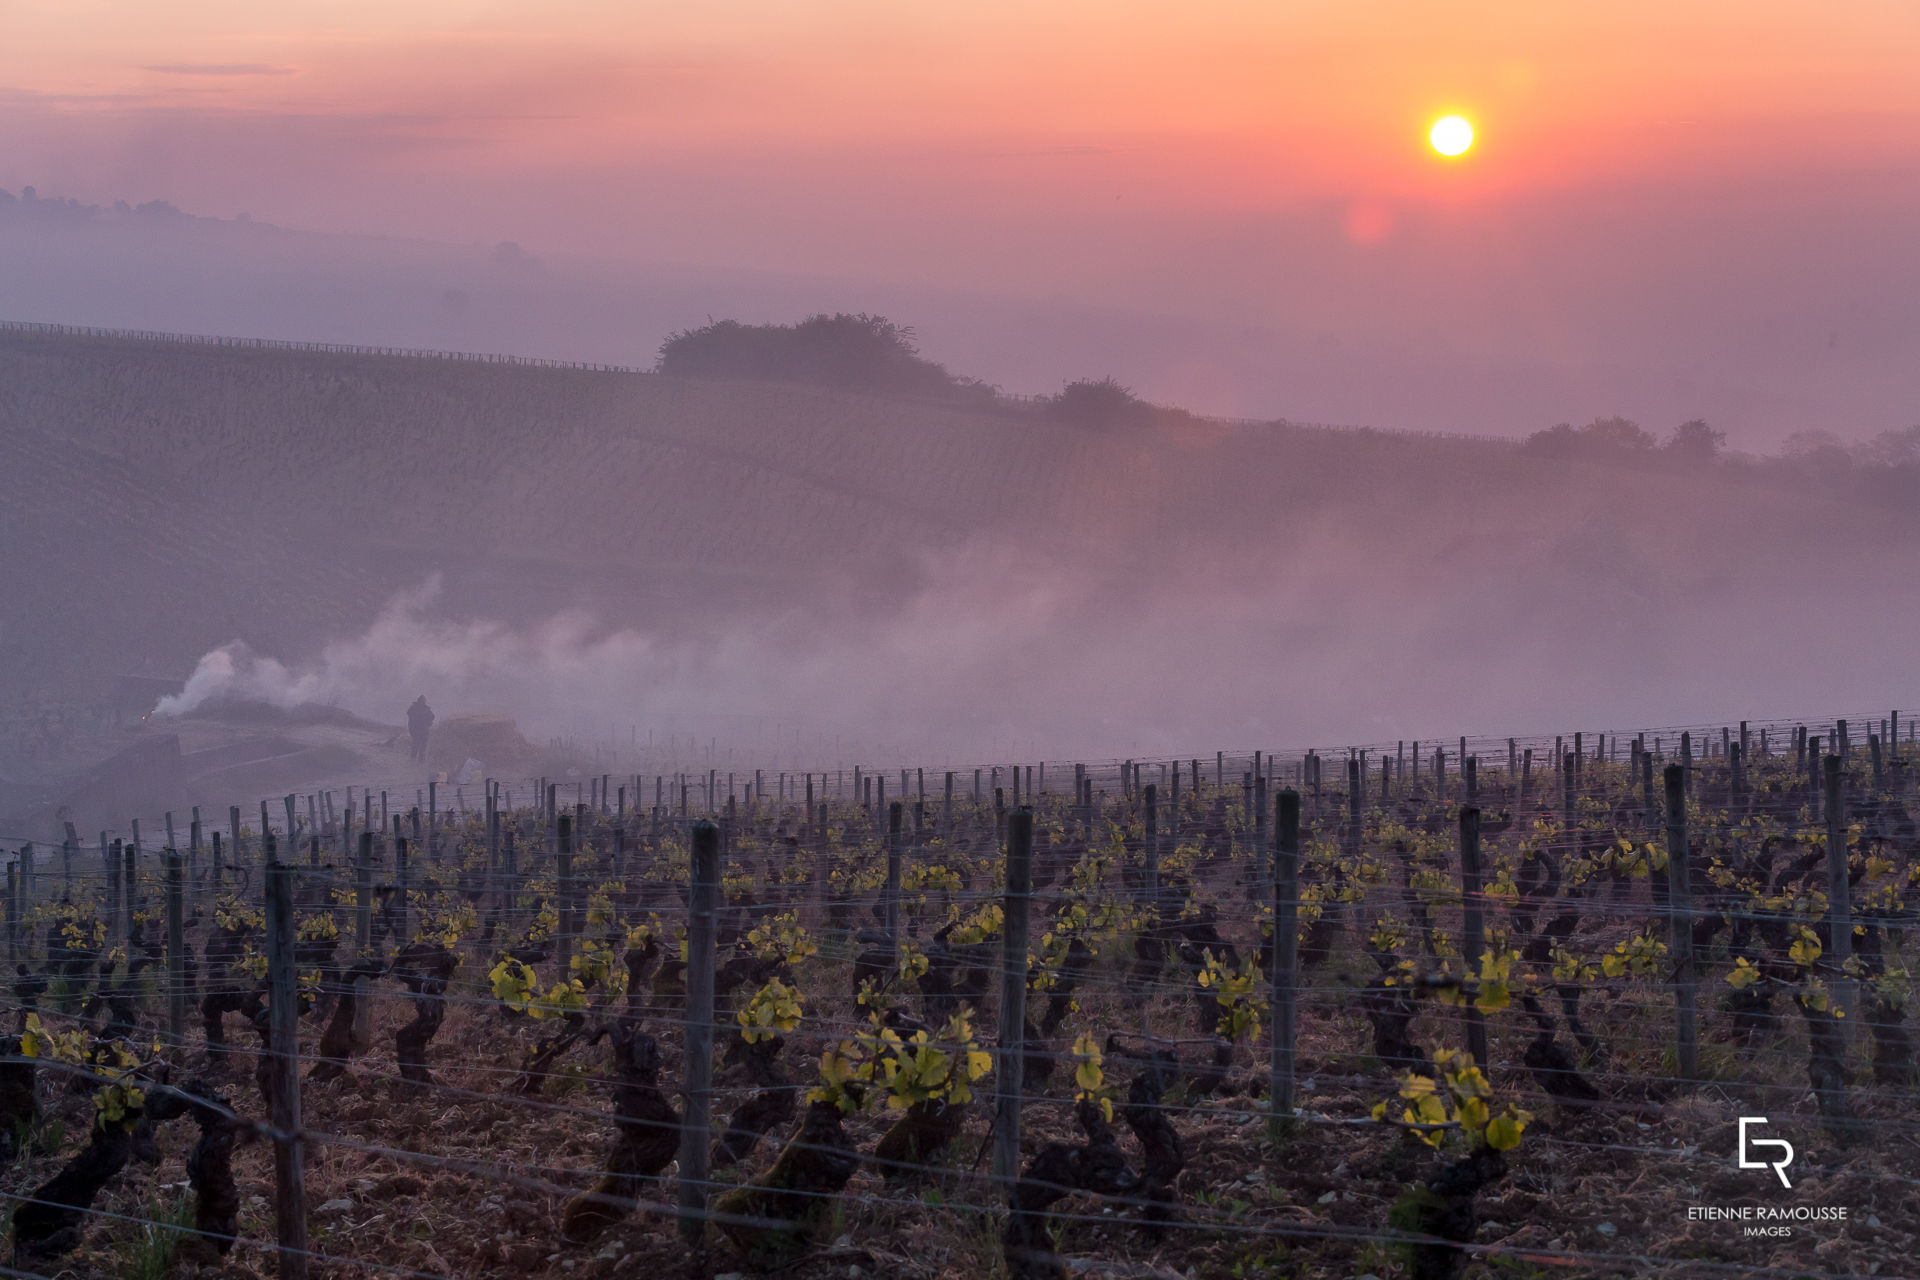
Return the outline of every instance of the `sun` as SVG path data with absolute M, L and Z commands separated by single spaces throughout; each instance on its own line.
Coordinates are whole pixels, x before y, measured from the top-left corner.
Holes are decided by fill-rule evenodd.
M 1449 115 L 1436 120 L 1431 127 L 1428 138 L 1434 150 L 1444 156 L 1453 157 L 1462 155 L 1472 146 L 1474 139 L 1474 129 L 1469 121 L 1459 115 Z

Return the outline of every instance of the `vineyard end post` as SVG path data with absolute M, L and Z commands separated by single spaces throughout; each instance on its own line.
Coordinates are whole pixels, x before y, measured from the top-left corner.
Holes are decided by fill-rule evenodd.
M 304 1178 L 304 1140 L 301 1131 L 298 1042 L 298 977 L 294 961 L 294 925 L 292 899 L 293 869 L 275 860 L 271 835 L 263 835 L 262 845 L 266 858 L 266 913 L 270 1000 L 269 1050 L 275 1085 L 272 1091 L 270 1124 L 274 1134 L 277 1273 L 284 1280 L 304 1280 L 308 1273 L 307 1205 Z
M 1300 796 L 1298 790 L 1284 789 L 1277 793 L 1273 869 L 1273 957 L 1271 971 L 1272 1042 L 1270 1058 L 1270 1088 L 1271 1130 L 1277 1139 L 1295 1113 L 1295 1000 L 1299 890 L 1298 873 L 1300 838 Z
M 710 1115 L 712 1104 L 716 924 L 719 881 L 719 829 L 714 823 L 702 820 L 691 825 L 690 880 L 683 1081 L 685 1102 L 679 1157 L 679 1230 L 683 1239 L 697 1247 L 703 1235 L 707 1207 Z
M 1667 819 L 1670 941 L 1676 994 L 1676 1040 L 1678 1075 L 1684 1081 L 1698 1080 L 1697 1050 L 1696 995 L 1692 939 L 1693 923 L 1689 864 L 1686 790 L 1688 769 L 1685 764 L 1668 765 L 1664 773 Z
M 184 936 L 184 892 L 183 859 L 176 850 L 169 848 L 166 853 L 167 893 L 166 904 L 169 1042 L 177 1048 L 185 1045 L 187 1018 L 187 969 Z
M 374 891 L 373 886 L 374 835 L 371 830 L 362 829 L 355 871 L 356 905 L 355 925 L 356 957 L 363 960 L 370 953 Z M 354 978 L 353 991 L 355 1002 L 353 1023 L 350 1041 L 354 1053 L 366 1053 L 371 1045 L 371 1016 L 370 979 L 363 974 Z
M 1848 835 L 1842 756 L 1830 753 L 1824 759 L 1829 899 L 1829 936 L 1833 967 L 1843 973 L 1852 954 L 1853 926 L 1850 898 Z M 1846 1017 L 1850 1019 L 1855 1011 L 1855 982 L 1845 976 L 1835 979 L 1835 994 Z
M 556 892 L 558 899 L 556 938 L 556 962 L 558 981 L 565 983 L 569 980 L 574 942 L 572 905 L 573 893 L 573 816 L 564 815 L 557 818 L 556 875 Z
M 1470 805 L 1461 809 L 1459 815 L 1459 839 L 1463 901 L 1464 905 L 1462 963 L 1464 972 L 1470 975 L 1476 973 L 1485 948 L 1480 835 L 1481 811 Z M 1466 1031 L 1469 1051 L 1483 1072 L 1488 1071 L 1488 1051 L 1485 1021 L 1480 1011 L 1469 1002 L 1466 1008 Z
M 1006 890 L 1003 911 L 1003 935 L 992 1175 L 1010 1196 L 1019 1171 L 1028 942 L 1032 876 L 1033 812 L 1023 807 L 1009 816 L 1008 826 Z
M 886 844 L 887 874 L 884 903 L 884 924 L 890 950 L 897 962 L 900 954 L 900 924 L 899 915 L 901 894 L 902 866 L 901 848 L 903 815 L 901 801 L 890 802 L 887 813 L 887 831 Z

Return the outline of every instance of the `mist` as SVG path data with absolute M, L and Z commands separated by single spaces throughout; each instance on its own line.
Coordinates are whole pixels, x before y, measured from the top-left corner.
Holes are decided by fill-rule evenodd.
M 1558 522 L 1531 494 L 1489 511 L 1404 521 L 1373 507 L 1269 524 L 1272 540 L 1237 547 L 1209 531 L 1167 531 L 1159 563 L 1150 531 L 1122 557 L 1047 553 L 991 536 L 920 556 L 903 580 L 917 584 L 863 611 L 843 580 L 806 605 L 719 616 L 697 625 L 615 625 L 587 608 L 515 619 L 460 613 L 436 579 L 396 594 L 368 623 L 285 660 L 232 640 L 204 654 L 163 717 L 248 699 L 286 708 L 317 702 L 393 723 L 416 693 L 444 713 L 505 711 L 528 733 L 624 747 L 631 741 L 717 742 L 743 764 L 813 769 L 882 763 L 964 768 L 1005 761 L 1176 757 L 1428 739 L 1650 729 L 1850 714 L 1866 720 L 1901 702 L 1911 678 L 1901 637 L 1920 624 L 1920 601 L 1884 589 L 1920 549 L 1917 531 L 1871 546 L 1844 523 L 1742 524 L 1737 540 L 1714 535 L 1741 520 L 1744 494 L 1719 478 L 1688 486 L 1695 515 L 1647 519 L 1622 476 L 1590 472 L 1579 519 Z M 1836 663 L 1823 631 L 1781 618 L 1782 584 L 1811 581 L 1874 618 Z
M 938 244 L 938 233 L 867 228 L 859 242 L 896 247 L 856 259 L 826 249 L 777 258 L 690 245 L 677 263 L 644 235 L 626 253 L 580 251 L 573 236 L 494 241 L 319 234 L 245 220 L 198 217 L 161 204 L 122 208 L 0 198 L 0 319 L 517 354 L 648 367 L 668 335 L 718 317 L 783 324 L 820 311 L 873 312 L 911 324 L 929 355 L 1016 394 L 1050 393 L 1073 378 L 1114 375 L 1148 399 L 1213 414 L 1507 436 L 1618 413 L 1659 428 L 1705 416 L 1745 450 L 1773 450 L 1793 432 L 1819 428 L 1853 441 L 1920 420 L 1920 371 L 1908 356 L 1920 337 L 1920 263 L 1907 247 L 1915 194 L 1869 199 L 1837 179 L 1817 193 L 1771 191 L 1725 181 L 1659 191 L 1551 193 L 1509 201 L 1497 216 L 1415 208 L 1379 213 L 1392 234 L 1356 242 L 1351 201 L 1308 201 L 1260 216 L 1108 212 L 1063 243 L 978 228 L 962 243 Z M 1727 208 L 1742 209 L 1741 238 L 1729 242 L 1720 231 Z M 780 193 L 741 190 L 740 207 L 763 207 Z M 895 210 L 907 228 L 928 225 L 929 209 Z M 865 213 L 832 226 L 834 242 L 858 230 Z

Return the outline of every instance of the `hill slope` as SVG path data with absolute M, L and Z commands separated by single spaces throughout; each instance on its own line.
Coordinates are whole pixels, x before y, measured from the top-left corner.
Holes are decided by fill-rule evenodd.
M 1768 467 L 1624 465 L 1544 458 L 1513 444 L 1175 419 L 1109 432 L 1032 415 L 797 387 L 455 361 L 0 331 L 0 523 L 11 573 L 0 616 L 0 700 L 15 731 L 6 767 L 22 769 L 20 727 L 45 709 L 100 707 L 110 678 L 128 671 L 182 677 L 208 648 L 236 639 L 293 662 L 363 630 L 392 595 L 441 574 L 440 615 L 532 628 L 572 607 L 641 644 L 690 646 L 677 667 L 645 666 L 650 678 L 748 702 L 799 689 L 786 710 L 847 726 L 901 716 L 931 727 L 958 714 L 985 740 L 1003 731 L 1090 749 L 1124 731 L 1299 740 L 1396 721 L 1395 733 L 1492 705 L 1541 717 L 1621 711 L 1624 685 L 1645 705 L 1768 686 L 1782 697 L 1881 703 L 1903 667 L 1891 637 L 1913 606 L 1882 591 L 1918 544 L 1910 503 L 1867 507 Z M 1830 670 L 1797 620 L 1813 586 L 1827 598 L 1873 600 L 1881 622 L 1843 673 Z M 1689 668 L 1715 636 L 1749 654 Z M 995 697 L 1018 711 L 980 719 Z

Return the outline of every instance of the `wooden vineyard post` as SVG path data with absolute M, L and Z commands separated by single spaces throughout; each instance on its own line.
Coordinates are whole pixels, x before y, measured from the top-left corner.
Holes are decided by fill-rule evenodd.
M 425 860 L 429 865 L 437 865 L 437 833 L 438 815 L 437 792 L 437 778 L 429 778 L 427 791 L 428 797 L 427 830 L 425 850 L 426 855 Z M 416 830 L 416 844 L 419 834 Z
M 571 902 L 572 898 L 573 822 L 572 816 L 560 816 L 557 821 L 556 871 L 557 921 L 555 932 L 556 945 L 555 952 L 558 981 L 565 983 L 570 975 L 573 946 Z
M 176 1047 L 184 1046 L 186 1039 L 187 1013 L 187 960 L 184 938 L 184 889 L 183 860 L 176 850 L 169 848 L 166 853 L 167 884 L 166 888 L 167 936 L 166 941 L 169 1044 Z
M 1485 948 L 1480 835 L 1481 811 L 1470 805 L 1462 808 L 1459 814 L 1459 840 L 1464 910 L 1462 960 L 1464 972 L 1469 976 L 1477 974 Z M 1480 1010 L 1470 1000 L 1464 1005 L 1468 1049 L 1483 1072 L 1488 1069 L 1488 1053 L 1485 1022 Z
M 1477 756 L 1468 755 L 1462 757 L 1462 770 L 1465 798 L 1468 805 L 1477 805 L 1478 797 Z
M 1689 862 L 1685 765 L 1668 765 L 1664 775 L 1667 821 L 1670 941 L 1676 996 L 1676 1021 L 1677 1075 L 1685 1081 L 1698 1079 L 1697 1053 L 1696 994 L 1692 939 L 1693 925 Z
M 1640 762 L 1643 796 L 1642 804 L 1644 825 L 1648 831 L 1652 831 L 1657 823 L 1653 786 L 1653 756 L 1643 748 L 1640 754 Z
M 1157 925 L 1160 895 L 1159 874 L 1159 849 L 1157 784 L 1147 784 L 1142 791 L 1144 830 L 1143 846 L 1145 899 L 1154 913 L 1153 919 Z
M 1347 857 L 1358 858 L 1362 842 L 1362 820 L 1359 789 L 1360 766 L 1358 758 L 1348 760 L 1348 813 L 1346 851 Z M 1355 909 L 1357 919 L 1361 909 L 1357 903 Z
M 814 825 L 813 897 L 818 920 L 823 931 L 828 914 L 831 885 L 831 861 L 827 815 L 829 806 L 823 799 L 816 808 Z
M 945 771 L 944 792 L 940 835 L 944 844 L 951 847 L 953 839 L 953 809 L 954 771 Z
M 1242 803 L 1240 831 L 1235 834 L 1235 841 L 1231 853 L 1237 859 L 1243 846 L 1242 842 L 1251 846 L 1253 836 L 1254 814 L 1254 774 L 1250 771 L 1244 771 L 1241 779 Z
M 120 937 L 128 949 L 128 962 L 132 960 L 132 943 L 137 905 L 137 844 L 128 844 L 123 849 L 123 885 L 120 897 L 122 916 L 120 928 Z
M 1573 753 L 1567 753 L 1562 758 L 1562 820 L 1561 851 L 1563 856 L 1574 856 L 1578 851 L 1575 845 L 1575 775 L 1579 757 Z
M 1295 1113 L 1295 992 L 1297 963 L 1298 871 L 1300 836 L 1300 794 L 1289 788 L 1277 794 L 1272 888 L 1273 902 L 1273 961 L 1271 971 L 1272 1042 L 1270 1056 L 1270 1126 L 1276 1133 Z
M 1268 864 L 1268 820 L 1267 809 L 1268 781 L 1264 772 L 1256 771 L 1253 782 L 1254 887 L 1256 892 L 1269 879 Z
M 343 869 L 353 865 L 355 849 L 354 834 L 354 811 L 350 801 L 350 790 L 349 788 L 348 803 L 342 810 L 340 817 L 340 865 Z
M 106 833 L 102 831 L 100 839 L 100 850 L 102 858 L 102 871 L 106 898 L 105 905 L 106 925 L 110 944 L 117 944 L 116 932 L 120 921 L 119 899 L 121 879 L 119 871 L 121 842 L 116 839 L 109 844 Z
M 1682 731 L 1680 749 L 1684 794 L 1690 797 L 1693 793 L 1692 783 L 1693 767 L 1693 757 L 1691 731 Z
M 1023 807 L 1009 816 L 1008 831 L 997 1058 L 994 1075 L 996 1092 L 992 1176 L 1010 1195 L 1019 1172 L 1029 928 L 1033 834 L 1033 812 Z
M 501 893 L 503 881 L 500 862 L 501 850 L 500 811 L 497 797 L 489 790 L 486 797 L 485 812 L 488 876 L 487 887 L 487 899 L 497 914 L 502 912 Z
M 284 1280 L 304 1280 L 308 1273 L 307 1210 L 304 1177 L 304 1140 L 302 1135 L 299 1084 L 297 974 L 294 961 L 293 870 L 275 860 L 271 835 L 262 837 L 266 860 L 266 929 L 270 991 L 269 1068 L 272 1078 L 270 1126 L 274 1136 L 275 1206 L 277 1244 L 277 1274 Z
M 241 809 L 235 804 L 229 808 L 230 830 L 228 855 L 237 874 L 245 862 L 244 847 L 241 835 Z
M 702 820 L 691 827 L 690 880 L 683 1081 L 685 1102 L 679 1156 L 679 1232 L 690 1245 L 699 1245 L 704 1229 L 708 1192 L 710 1114 L 712 1105 L 716 924 L 719 883 L 719 829 L 713 822 Z
M 893 801 L 888 806 L 886 844 L 887 874 L 884 902 L 884 925 L 891 954 L 898 960 L 900 953 L 900 930 L 899 913 L 902 874 L 901 857 L 902 806 L 900 801 Z
M 395 944 L 400 947 L 406 946 L 410 940 L 410 923 L 409 898 L 411 885 L 410 852 L 408 839 L 396 834 L 393 847 L 394 880 Z
M 1826 844 L 1829 890 L 1829 932 L 1831 964 L 1841 976 L 1834 980 L 1835 995 L 1846 1017 L 1851 1018 L 1855 1012 L 1854 981 L 1843 974 L 1852 954 L 1853 924 L 1850 900 L 1848 829 L 1845 807 L 1843 760 L 1837 753 L 1824 757 Z
M 356 906 L 355 928 L 356 958 L 365 959 L 370 951 L 374 892 L 373 883 L 374 834 L 371 830 L 362 830 L 355 870 Z M 355 1000 L 351 1042 L 354 1052 L 365 1053 L 371 1046 L 371 1020 L 370 979 L 363 974 L 354 978 L 353 992 Z

